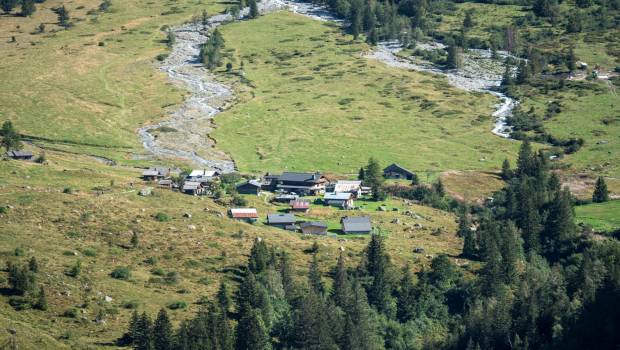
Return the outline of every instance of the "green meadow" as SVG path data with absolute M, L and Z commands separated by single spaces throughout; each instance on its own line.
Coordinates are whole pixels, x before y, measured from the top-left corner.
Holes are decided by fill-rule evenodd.
M 217 128 L 213 135 L 221 149 L 230 153 L 241 171 L 257 173 L 266 171 L 297 170 L 322 170 L 335 173 L 353 173 L 373 155 L 383 163 L 397 162 L 416 171 L 455 169 L 461 170 L 497 169 L 505 157 L 514 157 L 518 143 L 501 139 L 491 134 L 493 105 L 498 101 L 488 94 L 469 93 L 452 88 L 445 79 L 438 76 L 390 68 L 382 63 L 363 58 L 360 54 L 369 49 L 366 44 L 355 42 L 338 27 L 286 12 L 278 12 L 255 20 L 227 25 L 221 29 L 226 42 L 226 51 L 236 69 L 242 65 L 244 83 L 237 87 L 240 102 L 216 118 Z
M 602 232 L 608 232 L 620 229 L 620 200 L 612 200 L 612 201 L 601 203 L 595 203 L 582 206 L 577 206 L 575 209 L 577 222 L 581 222 L 590 225 L 594 230 Z

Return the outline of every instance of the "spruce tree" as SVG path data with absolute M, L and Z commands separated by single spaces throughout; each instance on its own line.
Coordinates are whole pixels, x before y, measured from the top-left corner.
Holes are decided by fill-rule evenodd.
M 138 321 L 135 327 L 135 333 L 133 341 L 133 348 L 136 350 L 153 350 L 153 334 L 152 323 L 150 317 L 144 311 L 138 320 Z
M 16 150 L 21 149 L 21 137 L 15 129 L 11 121 L 5 121 L 2 126 L 2 128 L 0 131 L 0 136 L 2 136 L 2 146 L 6 148 L 7 151 Z
M 512 178 L 512 172 L 509 160 L 505 158 L 502 164 L 501 174 L 501 178 L 506 181 Z
M 18 0 L 0 0 L 0 9 L 1 7 L 3 11 L 8 14 L 9 13 L 17 6 L 18 2 Z
M 63 4 L 61 7 L 54 9 L 57 15 L 58 21 L 58 25 L 67 28 L 70 26 L 70 21 L 69 23 L 70 17 L 69 12 L 66 7 Z
M 362 180 L 363 181 L 365 176 L 365 172 L 364 167 L 360 167 L 358 174 L 358 180 Z
M 183 320 L 180 325 L 175 335 L 174 340 L 174 350 L 192 350 L 192 343 L 190 339 L 190 334 L 189 325 L 187 321 Z
M 394 311 L 392 305 L 393 301 L 391 295 L 392 291 L 391 280 L 391 263 L 389 257 L 385 252 L 383 240 L 379 235 L 373 234 L 365 252 L 365 262 L 363 269 L 366 274 L 370 279 L 370 283 L 365 286 L 368 296 L 368 302 L 380 312 L 389 315 Z
M 37 261 L 35 257 L 34 256 L 29 260 L 28 267 L 29 265 L 29 270 L 34 273 L 38 273 L 39 269 L 39 266 Z
M 350 320 L 352 327 L 349 328 L 349 347 L 343 347 L 352 350 L 379 350 L 384 348 L 384 342 L 379 333 L 379 328 L 373 317 L 372 311 L 368 304 L 366 294 L 360 283 L 355 280 L 353 284 L 351 305 L 347 311 L 347 316 Z
M 248 0 L 249 12 L 250 19 L 251 18 L 256 18 L 260 15 L 258 7 L 256 0 Z
M 140 316 L 137 311 L 137 310 L 134 309 L 132 316 L 129 323 L 127 334 L 128 334 L 131 341 L 131 343 L 133 343 L 137 337 L 138 325 L 140 321 Z
M 384 181 L 383 175 L 378 161 L 374 158 L 370 158 L 367 165 L 364 170 L 364 181 L 365 185 L 371 187 L 373 191 L 380 188 Z
M 220 284 L 217 294 L 217 301 L 218 305 L 227 315 L 230 311 L 232 304 L 232 300 L 228 288 L 227 284 L 223 281 L 221 281 Z
M 293 299 L 296 293 L 296 288 L 295 283 L 293 278 L 294 274 L 290 261 L 289 255 L 287 253 L 283 253 L 280 257 L 278 269 L 281 277 L 282 283 L 286 298 L 289 302 Z
M 415 287 L 413 281 L 413 277 L 408 264 L 403 269 L 403 276 L 400 282 L 397 294 L 397 317 L 400 322 L 404 323 L 415 318 L 416 313 L 415 309 L 417 296 L 415 291 Z
M 311 289 L 305 296 L 301 302 L 300 308 L 296 311 L 294 319 L 293 342 L 293 346 L 298 349 L 317 349 L 333 350 L 337 349 L 336 343 L 332 332 L 334 326 L 329 323 L 328 316 L 328 311 L 322 297 L 320 296 Z
M 311 264 L 309 269 L 309 273 L 308 277 L 310 286 L 318 295 L 323 295 L 325 288 L 322 281 L 317 259 L 317 255 L 316 252 L 313 256 Z
M 445 196 L 445 189 L 442 181 L 439 177 L 437 181 L 434 185 L 433 183 L 433 188 L 435 192 L 438 196 L 443 197 Z
M 173 332 L 172 325 L 165 309 L 161 308 L 159 312 L 153 326 L 153 340 L 154 350 L 173 350 Z
M 35 308 L 39 310 L 46 311 L 48 308 L 47 300 L 45 291 L 43 287 L 41 287 L 37 295 L 36 301 L 35 302 L 33 306 Z
M 609 200 L 609 196 L 607 186 L 603 177 L 599 176 L 596 182 L 594 192 L 593 191 L 592 201 L 595 203 L 600 203 L 605 202 Z
M 517 173 L 519 176 L 526 175 L 531 176 L 534 172 L 534 154 L 530 143 L 527 139 L 522 142 L 520 148 L 517 163 Z
M 267 248 L 266 243 L 261 239 L 256 239 L 252 248 L 250 254 L 248 265 L 249 270 L 256 274 L 260 273 L 266 269 L 269 259 L 269 252 Z
M 21 15 L 25 17 L 28 17 L 33 15 L 36 11 L 35 1 L 33 0 L 21 0 L 21 5 L 22 3 L 21 10 Z
M 267 329 L 263 321 L 259 312 L 251 307 L 248 303 L 241 306 L 240 318 L 236 330 L 236 337 L 235 350 L 270 350 L 271 346 Z
M 460 68 L 462 65 L 462 49 L 454 44 L 453 44 L 448 47 L 447 51 L 448 53 L 446 61 L 446 64 L 449 68 L 454 69 Z
M 574 221 L 574 214 L 572 204 L 572 197 L 568 188 L 566 187 L 562 191 L 557 193 L 551 204 L 544 232 L 544 242 L 545 254 L 547 258 L 553 261 L 568 253 L 576 236 L 576 227 Z
M 331 293 L 332 299 L 335 305 L 339 306 L 343 309 L 346 309 L 349 304 L 350 298 L 350 283 L 348 277 L 348 273 L 345 265 L 344 256 L 342 251 L 339 256 L 334 276 L 334 280 Z

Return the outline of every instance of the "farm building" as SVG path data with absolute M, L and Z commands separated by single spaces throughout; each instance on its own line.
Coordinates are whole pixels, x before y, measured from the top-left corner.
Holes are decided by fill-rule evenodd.
M 323 200 L 326 205 L 347 209 L 350 209 L 354 207 L 353 197 L 354 197 L 352 193 L 337 193 L 331 192 L 325 194 Z
M 267 191 L 275 191 L 276 189 L 277 182 L 279 175 L 272 174 L 268 173 L 266 173 L 263 177 L 260 182 L 261 182 L 262 190 Z
M 341 219 L 342 229 L 343 233 L 358 234 L 369 234 L 372 230 L 372 226 L 371 222 L 370 217 L 366 216 L 360 217 L 345 217 Z
M 310 206 L 310 201 L 308 200 L 300 199 L 290 200 L 291 211 L 298 212 L 306 212 L 309 210 Z
M 180 174 L 180 169 L 173 168 L 157 167 L 153 167 L 143 171 L 142 178 L 147 181 L 153 181 L 170 178 L 172 176 Z
M 199 182 L 189 181 L 185 181 L 183 184 L 182 191 L 183 193 L 193 195 L 200 195 L 204 194 L 204 188 L 203 188 L 201 183 Z
M 295 224 L 296 222 L 296 218 L 294 214 L 286 213 L 277 213 L 273 214 L 268 214 L 267 219 L 267 225 L 273 226 L 285 229 L 289 229 L 296 230 Z
M 275 189 L 289 192 L 293 192 L 302 195 L 315 195 L 324 193 L 326 185 L 328 184 L 328 180 L 324 176 L 319 173 L 308 173 L 284 172 L 283 174 L 277 177 Z
M 298 195 L 294 194 L 277 194 L 273 199 L 274 202 L 286 203 L 292 201 L 292 200 L 296 200 L 300 197 Z
M 234 208 L 229 210 L 229 214 L 231 218 L 238 220 L 243 221 L 250 223 L 255 223 L 258 219 L 258 213 L 256 209 L 254 208 Z
M 359 195 L 361 191 L 361 187 L 362 181 L 356 180 L 353 181 L 349 180 L 338 180 L 334 186 L 332 192 L 339 193 L 351 193 L 355 195 Z
M 204 184 L 213 181 L 216 177 L 220 175 L 219 172 L 213 170 L 203 169 L 199 169 L 195 170 L 192 170 L 188 176 L 186 178 L 187 180 L 195 182 L 200 182 Z
M 403 179 L 412 180 L 415 174 L 412 172 L 396 163 L 394 163 L 386 167 L 383 171 L 383 177 L 390 179 Z
M 250 194 L 257 195 L 260 193 L 261 189 L 261 183 L 257 180 L 250 180 L 248 181 L 243 183 L 237 186 L 236 187 L 237 192 L 241 194 Z
M 170 179 L 163 179 L 158 181 L 158 186 L 162 188 L 174 188 L 179 187 Z
M 303 234 L 307 234 L 326 235 L 328 226 L 325 222 L 315 221 L 311 221 L 313 222 L 304 222 L 300 224 L 300 228 Z
M 34 157 L 33 153 L 29 151 L 14 150 L 6 152 L 6 155 L 11 158 L 17 160 L 30 160 Z

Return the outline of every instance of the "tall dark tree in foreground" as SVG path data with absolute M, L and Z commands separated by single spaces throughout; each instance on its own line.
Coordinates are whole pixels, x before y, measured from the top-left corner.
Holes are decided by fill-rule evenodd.
M 21 149 L 21 138 L 15 129 L 11 121 L 5 121 L 2 126 L 2 128 L 0 131 L 0 135 L 2 138 L 2 146 L 8 151 L 12 150 Z
M 368 296 L 368 302 L 380 312 L 393 316 L 394 312 L 394 301 L 391 295 L 392 291 L 391 268 L 392 268 L 389 256 L 386 254 L 384 245 L 383 238 L 377 234 L 373 234 L 365 252 L 365 261 L 362 268 L 364 273 L 371 281 L 365 285 Z
M 256 0 L 248 0 L 249 12 L 250 19 L 251 18 L 256 18 L 260 15 L 258 7 Z
M 4 12 L 8 14 L 9 13 L 17 6 L 18 2 L 18 0 L 0 0 L 0 7 Z
M 159 312 L 153 326 L 153 338 L 154 350 L 173 350 L 173 334 L 172 325 L 165 309 L 162 308 Z
M 601 175 L 597 180 L 595 186 L 594 193 L 593 191 L 592 201 L 596 203 L 600 203 L 605 202 L 609 200 L 609 196 L 607 186 L 603 177 Z
M 21 15 L 25 17 L 28 17 L 33 15 L 36 11 L 35 1 L 33 0 L 21 0 L 21 5 L 22 3 L 21 10 Z
M 249 305 L 246 304 L 241 306 L 240 319 L 237 326 L 235 350 L 267 350 L 271 349 L 271 345 L 269 341 L 269 337 L 266 326 L 261 317 L 260 313 Z

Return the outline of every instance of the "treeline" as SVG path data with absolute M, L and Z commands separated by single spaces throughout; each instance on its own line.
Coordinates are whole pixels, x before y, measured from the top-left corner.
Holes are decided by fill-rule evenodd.
M 526 143 L 522 146 L 516 170 L 505 164 L 504 171 L 508 187 L 494 195 L 495 200 L 487 206 L 467 208 L 460 214 L 458 234 L 464 237 L 463 257 L 480 261 L 467 268 L 459 267 L 446 254 L 433 258 L 430 265 L 414 275 L 408 265 L 399 270 L 386 252 L 384 236 L 372 235 L 359 264 L 355 267 L 347 263 L 347 255 L 341 252 L 336 265 L 325 275 L 320 270 L 318 246 L 314 246 L 312 260 L 305 279 L 301 282 L 294 276 L 292 262 L 287 254 L 257 240 L 252 248 L 243 279 L 233 297 L 224 282 L 214 299 L 208 301 L 194 317 L 173 328 L 165 311 L 161 310 L 154 323 L 147 314 L 135 314 L 123 341 L 132 344 L 135 349 L 389 349 L 613 349 L 620 341 L 619 323 L 620 311 L 616 306 L 620 296 L 620 244 L 615 240 L 594 241 L 583 235 L 574 224 L 572 198 L 567 189 L 561 189 L 559 179 L 548 171 L 545 159 Z

